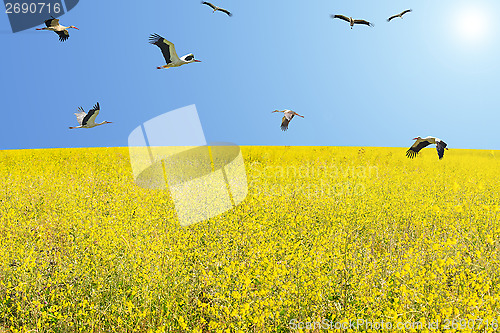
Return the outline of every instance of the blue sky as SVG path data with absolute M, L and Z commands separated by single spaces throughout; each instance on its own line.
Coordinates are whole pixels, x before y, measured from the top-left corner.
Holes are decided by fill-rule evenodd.
M 216 0 L 211 1 L 233 12 L 233 17 L 212 11 L 197 0 L 127 2 L 82 0 L 75 8 L 60 18 L 61 25 L 76 25 L 80 30 L 70 30 L 71 39 L 61 44 L 54 33 L 32 29 L 12 34 L 6 13 L 0 13 L 2 125 L 0 133 L 0 149 L 119 146 L 126 146 L 129 133 L 145 121 L 174 109 L 195 104 L 208 142 L 224 141 L 244 145 L 303 145 L 408 147 L 415 136 L 438 136 L 453 148 L 498 149 L 500 82 L 500 28 L 495 19 L 500 11 L 500 3 L 486 0 L 464 1 L 374 1 L 370 0 L 344 1 L 320 0 L 308 3 L 279 0 L 232 1 Z M 150 33 L 157 33 L 173 42 L 180 56 L 191 52 L 203 62 L 165 70 L 156 70 L 164 61 L 159 48 L 148 43 Z M 87 110 L 99 101 L 101 108 L 97 121 L 107 120 L 114 123 L 87 130 L 68 130 L 76 124 L 75 112 L 79 105 Z M 285 108 L 291 109 L 306 117 L 293 119 L 287 132 L 280 131 L 280 115 L 270 111 Z M 376 27 L 356 26 L 351 30 L 346 22 L 329 18 L 330 14 L 342 14 L 372 21 Z M 386 17 L 412 7 L 412 13 L 388 23 Z

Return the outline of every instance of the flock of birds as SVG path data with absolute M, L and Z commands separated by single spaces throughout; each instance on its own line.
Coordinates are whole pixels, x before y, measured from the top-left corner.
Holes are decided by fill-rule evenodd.
M 187 64 L 201 61 L 196 59 L 192 53 L 187 54 L 181 57 L 177 55 L 174 44 L 158 34 L 151 34 L 149 38 L 150 43 L 159 47 L 166 63 L 165 65 L 159 66 L 156 69 L 163 69 L 181 66 Z M 406 152 L 407 158 L 414 158 L 424 148 L 435 143 L 439 159 L 443 158 L 445 149 L 447 150 L 447 144 L 438 138 L 428 136 L 425 138 L 418 137 L 414 138 L 415 142 Z M 96 123 L 95 120 L 100 110 L 98 101 L 95 106 L 86 113 L 82 107 L 78 108 L 79 112 L 75 113 L 79 126 L 69 127 L 70 129 L 83 128 L 91 128 L 105 124 L 112 123 L 107 121 Z M 35 29 L 38 30 L 47 30 L 55 32 L 58 35 L 61 42 L 66 41 L 69 37 L 68 29 L 72 28 L 80 30 L 74 26 L 63 26 L 59 23 L 59 19 L 53 17 L 44 22 L 47 27 Z M 286 109 L 284 110 L 275 110 L 271 113 L 279 112 L 284 113 L 281 124 L 281 130 L 286 131 L 291 120 L 296 116 L 304 118 L 305 117 L 291 110 Z M 334 19 L 340 19 L 348 22 L 351 28 L 356 24 L 365 25 L 373 27 L 373 23 L 363 19 L 355 19 L 339 14 L 329 16 Z M 214 12 L 219 11 L 228 15 L 233 16 L 231 12 L 206 1 L 202 1 L 201 4 L 209 6 Z M 404 15 L 412 11 L 411 9 L 407 9 L 398 14 L 392 16 L 387 19 L 388 22 L 398 17 L 402 19 Z
M 331 15 L 330 17 L 334 19 L 340 19 L 349 22 L 351 29 L 355 24 L 359 24 L 366 25 L 372 27 L 374 26 L 374 24 L 368 21 L 361 19 L 354 19 L 351 17 L 345 17 L 347 16 L 336 14 L 338 15 Z M 398 17 L 402 19 L 405 14 L 413 11 L 411 10 L 413 9 L 407 9 L 398 14 L 392 16 L 387 19 L 387 22 L 389 22 L 393 19 Z

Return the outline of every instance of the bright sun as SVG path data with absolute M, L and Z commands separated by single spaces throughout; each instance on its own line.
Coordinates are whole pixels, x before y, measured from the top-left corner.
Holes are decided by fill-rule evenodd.
M 478 7 L 468 6 L 460 9 L 455 13 L 454 22 L 458 40 L 464 42 L 475 44 L 482 43 L 487 38 L 488 32 L 489 16 L 487 12 Z

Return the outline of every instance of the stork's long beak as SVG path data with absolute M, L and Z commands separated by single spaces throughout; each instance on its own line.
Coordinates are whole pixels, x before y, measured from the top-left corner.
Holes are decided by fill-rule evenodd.
M 193 60 L 195 62 L 202 62 L 199 60 L 195 60 L 197 59 Z
M 414 138 L 411 140 L 417 140 L 419 138 Z

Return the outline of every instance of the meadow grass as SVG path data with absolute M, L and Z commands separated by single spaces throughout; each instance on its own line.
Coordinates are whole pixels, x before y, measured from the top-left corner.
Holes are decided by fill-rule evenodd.
M 404 148 L 304 147 L 252 147 L 242 147 L 248 180 L 248 195 L 241 205 L 215 218 L 186 227 L 180 226 L 168 191 L 142 189 L 134 184 L 127 148 L 97 148 L 0 151 L 0 332 L 288 332 L 302 326 L 304 331 L 319 331 L 320 327 L 305 323 L 339 324 L 329 331 L 349 331 L 340 325 L 356 319 L 368 322 L 421 323 L 409 331 L 428 331 L 426 324 L 438 322 L 438 330 L 457 331 L 493 331 L 500 317 L 500 223 L 500 151 L 448 150 L 443 160 L 438 160 L 435 149 L 426 149 L 414 160 L 406 159 Z M 360 326 L 358 331 L 372 331 L 372 327 Z

